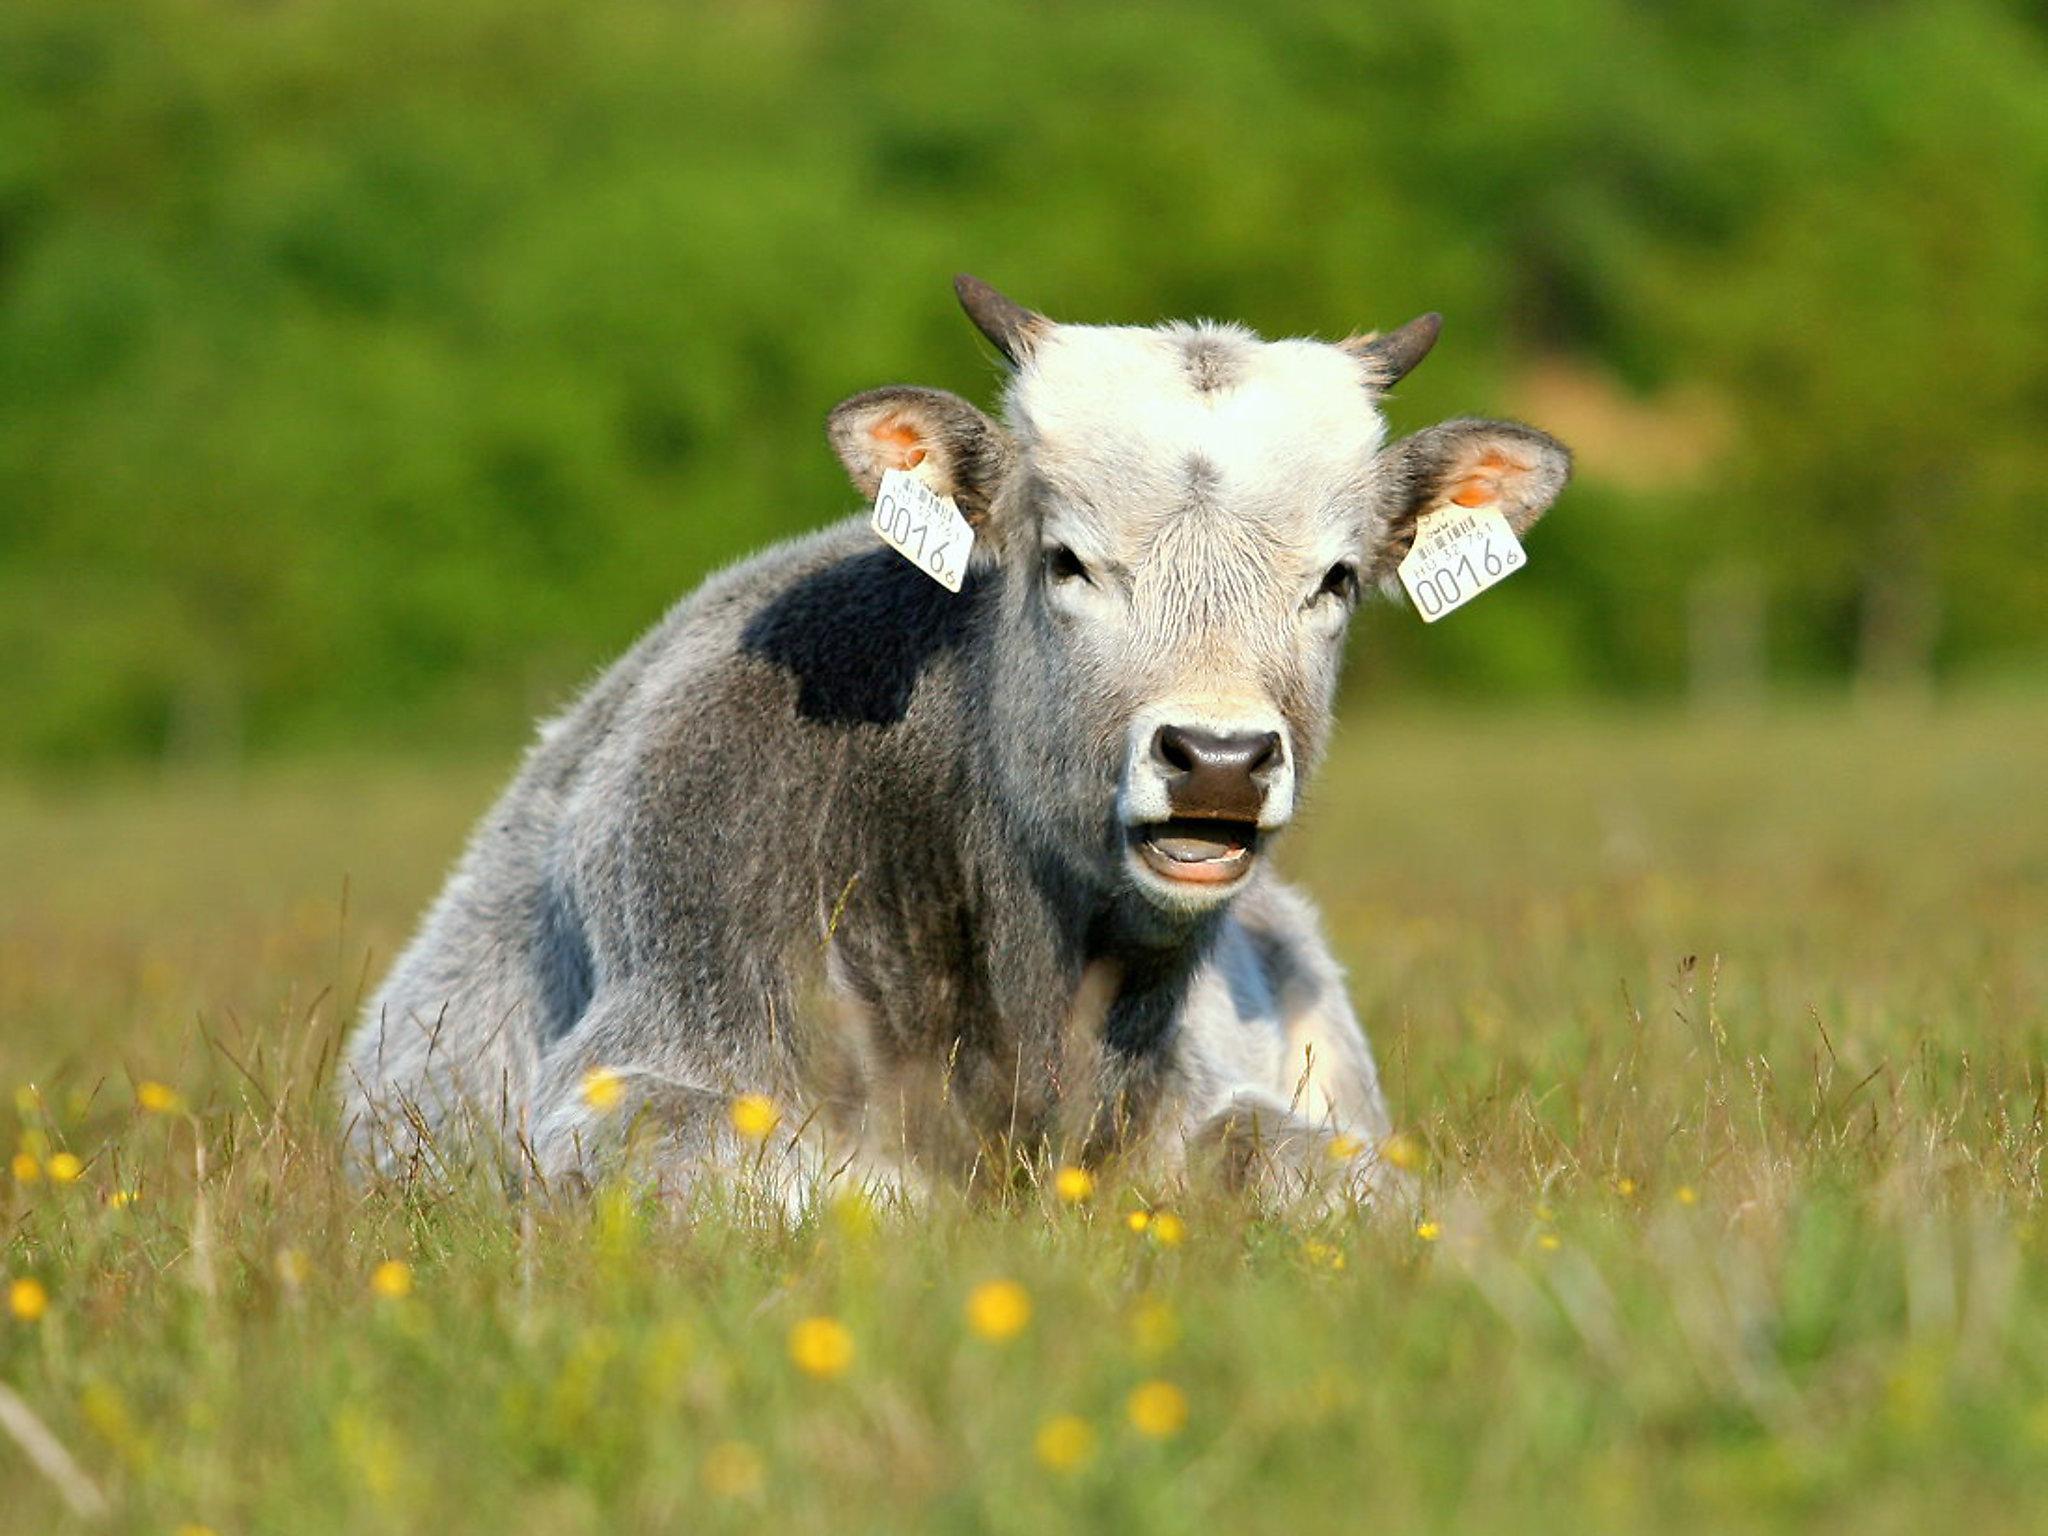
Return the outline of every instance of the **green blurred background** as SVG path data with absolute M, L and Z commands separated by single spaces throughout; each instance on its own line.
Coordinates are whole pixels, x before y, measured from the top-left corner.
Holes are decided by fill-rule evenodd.
M 820 431 L 828 407 L 864 386 L 916 380 L 991 399 L 1000 374 L 951 301 L 949 275 L 967 268 L 1062 319 L 1127 321 L 1205 314 L 1326 337 L 1442 309 L 1446 338 L 1391 405 L 1399 429 L 1473 410 L 1523 415 L 1574 442 L 1582 476 L 1533 543 L 1533 570 L 1439 627 L 1388 604 L 1359 626 L 1357 684 L 1432 694 L 1745 695 L 1771 688 L 2037 686 L 2048 671 L 2048 586 L 2040 553 L 2048 351 L 2048 26 L 2036 5 L 1738 0 L 1118 5 L 591 0 L 5 0 L 0 23 L 0 760 L 219 759 L 279 748 L 512 741 L 714 564 L 854 507 Z

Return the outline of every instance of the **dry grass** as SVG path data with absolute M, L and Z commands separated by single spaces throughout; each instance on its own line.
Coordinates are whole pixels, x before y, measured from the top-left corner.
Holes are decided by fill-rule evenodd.
M 34 1321 L 1 1316 L 0 1504 L 7 1530 L 428 1531 L 1443 1529 L 1641 1530 L 1647 1526 L 2035 1529 L 2048 1514 L 2048 1270 L 2040 1211 L 2048 953 L 2048 734 L 2035 700 L 1725 719 L 1354 717 L 1288 861 L 1320 893 L 1409 1133 L 1426 1153 L 1424 1219 L 1300 1227 L 1193 1199 L 1177 1244 L 1122 1219 L 1146 1192 L 1101 1188 L 1084 1204 L 936 1213 L 916 1224 L 843 1209 L 795 1232 L 747 1226 L 711 1209 L 681 1224 L 623 1194 L 520 1211 L 493 1189 L 363 1194 L 339 1176 L 320 1077 L 341 1020 L 427 895 L 496 773 L 354 765 L 266 769 L 246 780 L 0 788 L 0 1081 L 19 1088 L 0 1125 L 39 1175 L 0 1194 L 6 1281 L 33 1280 L 48 1300 Z M 994 1278 L 1022 1286 L 1030 1320 L 1005 1339 L 976 1332 L 969 1294 Z M 1016 1292 L 973 1311 L 995 1333 L 1016 1324 Z M 185 1108 L 139 1108 L 140 1082 L 173 1088 Z

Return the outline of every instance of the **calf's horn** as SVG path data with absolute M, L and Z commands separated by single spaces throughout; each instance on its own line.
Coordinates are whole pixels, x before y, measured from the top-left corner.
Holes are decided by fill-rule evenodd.
M 1343 349 L 1368 363 L 1381 390 L 1391 387 L 1423 360 L 1437 340 L 1442 324 L 1442 315 L 1430 311 L 1390 332 L 1351 338 L 1341 343 Z
M 988 284 L 963 272 L 954 279 L 955 291 L 966 314 L 1013 367 L 1022 366 L 1034 347 L 1052 328 L 1052 322 L 1043 315 L 1019 305 Z

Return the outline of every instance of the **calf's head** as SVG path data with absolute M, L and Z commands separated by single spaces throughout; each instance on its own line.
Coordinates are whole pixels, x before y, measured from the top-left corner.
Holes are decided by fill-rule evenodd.
M 834 410 L 829 435 L 860 489 L 872 497 L 885 469 L 908 469 L 957 502 L 977 531 L 975 561 L 985 579 L 1000 571 L 1000 608 L 986 709 L 989 757 L 1020 820 L 1073 864 L 1174 914 L 1207 911 L 1242 887 L 1267 839 L 1287 824 L 1326 736 L 1347 625 L 1364 592 L 1390 583 L 1420 515 L 1442 504 L 1498 504 L 1519 533 L 1535 523 L 1565 485 L 1570 455 L 1549 436 L 1515 423 L 1457 419 L 1389 443 L 1379 400 L 1435 343 L 1438 316 L 1339 343 L 1264 341 L 1236 326 L 1201 323 L 1141 328 L 1057 324 L 966 276 L 956 282 L 962 305 L 1013 367 L 1001 423 L 944 391 L 893 387 L 855 397 Z

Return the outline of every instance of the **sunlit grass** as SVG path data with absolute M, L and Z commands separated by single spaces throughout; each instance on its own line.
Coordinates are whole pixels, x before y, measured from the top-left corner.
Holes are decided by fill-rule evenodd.
M 489 790 L 491 774 L 390 768 L 264 770 L 245 781 L 0 789 L 0 1127 L 12 1165 L 0 1196 L 0 1377 L 75 1476 L 39 1463 L 0 1411 L 0 1527 L 25 1530 L 474 1532 L 1333 1529 L 1616 1530 L 1690 1526 L 2031 1529 L 2048 1508 L 2048 1267 L 2040 1202 L 2048 1030 L 2048 737 L 2035 710 L 1987 703 L 1893 716 L 1831 709 L 1777 719 L 1354 719 L 1287 858 L 1318 893 L 1380 1048 L 1401 1131 L 1384 1151 L 1419 1179 L 1416 1209 L 1312 1225 L 1068 1168 L 995 1208 L 942 1198 L 918 1216 L 848 1200 L 788 1225 L 712 1197 L 681 1218 L 627 1188 L 521 1198 L 490 1179 L 362 1190 L 343 1178 L 327 1096 L 337 1028 L 389 955 Z M 772 1134 L 777 1106 L 739 1103 L 735 1128 Z

